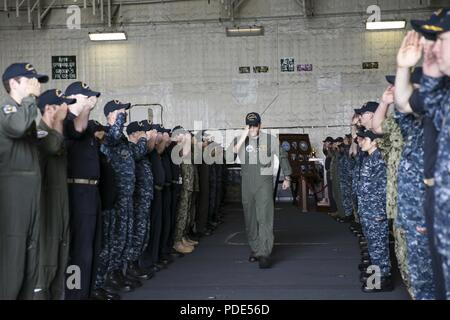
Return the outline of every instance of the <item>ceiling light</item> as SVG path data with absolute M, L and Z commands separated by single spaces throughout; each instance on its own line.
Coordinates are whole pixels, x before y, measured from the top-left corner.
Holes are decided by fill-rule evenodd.
M 101 33 L 95 32 L 97 33 L 89 33 L 89 37 L 91 41 L 122 41 L 127 40 L 127 36 L 125 32 L 115 32 L 105 33 Z
M 227 27 L 226 30 L 226 34 L 228 37 L 241 36 L 259 36 L 264 35 L 264 28 L 260 26 L 252 26 L 248 27 Z
M 380 21 L 376 22 L 367 22 L 366 25 L 366 29 L 369 30 L 379 30 L 398 29 L 404 29 L 406 26 L 406 21 Z

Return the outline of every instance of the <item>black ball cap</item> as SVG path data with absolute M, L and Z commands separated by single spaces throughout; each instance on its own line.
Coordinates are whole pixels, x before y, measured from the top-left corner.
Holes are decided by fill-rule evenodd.
M 29 63 L 15 63 L 11 65 L 5 70 L 5 71 L 2 77 L 2 79 L 4 82 L 16 77 L 35 78 L 41 83 L 47 83 L 49 79 L 50 78 L 46 75 L 38 74 L 35 68 Z
M 376 139 L 381 138 L 384 136 L 379 134 L 373 133 L 373 132 L 369 130 L 364 130 L 366 131 L 358 132 L 357 135 L 363 138 L 368 138 L 372 140 L 372 141 Z
M 253 126 L 258 126 L 260 123 L 261 125 L 261 118 L 259 114 L 255 112 L 250 112 L 252 113 L 247 114 L 246 119 L 246 125 Z
M 95 120 L 89 120 L 88 123 L 88 128 L 90 128 L 92 132 L 105 131 L 105 126 L 104 126 L 99 122 Z
M 423 76 L 423 68 L 421 67 L 416 67 L 412 73 L 411 76 L 411 83 L 416 84 L 420 84 Z M 387 82 L 393 85 L 395 85 L 396 76 L 394 75 L 387 75 L 386 78 Z
M 38 101 L 38 108 L 42 111 L 44 111 L 46 105 L 61 105 L 65 103 L 69 105 L 76 103 L 76 99 L 69 99 L 64 96 L 61 90 L 56 89 L 52 89 L 46 91 L 39 96 Z
M 443 8 L 434 13 L 429 19 L 425 20 L 411 20 L 411 24 L 414 30 L 423 35 L 427 39 L 432 41 L 436 41 L 437 35 L 445 32 L 450 31 L 450 8 Z
M 81 82 L 78 81 L 73 83 L 68 86 L 65 92 L 65 96 L 70 96 L 74 95 L 81 94 L 85 96 L 90 97 L 94 96 L 98 98 L 101 94 L 98 92 L 91 90 L 89 86 L 85 83 Z
M 145 123 L 144 125 L 143 121 L 136 121 L 129 123 L 126 129 L 127 135 L 130 135 L 136 132 L 143 131 L 147 131 L 146 128 Z
M 162 133 L 166 133 L 170 135 L 171 135 L 172 132 L 171 129 L 166 128 L 162 127 Z
M 164 128 L 159 124 L 151 124 L 151 130 L 155 130 L 159 133 L 163 133 L 166 132 Z
M 377 109 L 379 105 L 379 103 L 378 102 L 370 101 L 365 104 L 359 109 L 359 114 L 362 114 L 366 112 L 375 112 Z
M 339 137 L 335 139 L 334 142 L 337 143 L 343 143 L 344 141 L 345 140 L 341 137 Z
M 328 142 L 332 142 L 330 143 L 334 142 L 334 139 L 333 138 L 329 136 L 330 137 L 328 137 L 323 141 L 324 143 Z
M 142 120 L 141 122 L 144 128 L 143 128 L 144 130 L 142 131 L 151 131 L 152 129 L 152 123 L 147 120 Z
M 120 101 L 116 100 L 112 100 L 107 103 L 104 108 L 104 112 L 105 116 L 106 116 L 110 115 L 108 114 L 117 110 L 123 109 L 127 110 L 131 108 L 131 104 L 129 103 L 121 103 Z

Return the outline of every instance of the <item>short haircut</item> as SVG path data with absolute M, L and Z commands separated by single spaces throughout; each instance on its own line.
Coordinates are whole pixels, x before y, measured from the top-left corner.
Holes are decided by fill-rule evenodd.
M 10 80 L 15 80 L 15 81 L 20 83 L 20 77 L 16 77 L 3 81 L 3 85 L 7 93 L 10 94 L 11 90 L 10 84 Z

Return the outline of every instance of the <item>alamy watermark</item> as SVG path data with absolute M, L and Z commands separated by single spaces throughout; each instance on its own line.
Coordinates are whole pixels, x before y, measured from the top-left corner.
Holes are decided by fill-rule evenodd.
M 67 14 L 66 25 L 69 30 L 80 30 L 81 28 L 81 8 L 77 5 L 72 5 L 67 8 L 66 13 Z M 78 1 L 74 0 L 74 3 Z
M 81 288 L 81 270 L 79 266 L 75 265 L 71 265 L 67 267 L 66 272 L 67 275 L 66 284 L 67 289 L 72 290 L 80 290 Z
M 273 170 L 274 156 L 280 157 L 278 136 L 279 134 L 279 129 L 261 130 L 258 137 L 254 137 L 248 136 L 245 142 L 238 148 L 237 144 L 242 134 L 242 130 L 212 130 L 204 131 L 202 125 L 202 121 L 195 121 L 193 133 L 189 142 L 192 146 L 190 154 L 183 157 L 183 144 L 179 143 L 171 150 L 171 158 L 173 163 L 178 165 L 183 163 L 188 164 L 231 164 L 240 163 L 241 165 L 252 164 L 257 164 L 261 166 L 261 175 L 273 175 Z M 185 134 L 184 128 L 172 132 L 172 137 L 176 137 L 181 134 Z
M 370 275 L 367 279 L 366 284 L 366 288 L 371 290 L 376 289 L 381 289 L 381 271 L 379 266 L 375 265 L 372 265 L 367 268 L 366 274 L 367 272 L 368 276 L 370 273 Z

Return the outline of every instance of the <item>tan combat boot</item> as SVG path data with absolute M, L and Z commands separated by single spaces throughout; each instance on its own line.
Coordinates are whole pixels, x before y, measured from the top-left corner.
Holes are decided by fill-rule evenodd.
M 185 239 L 184 237 L 185 243 L 186 241 L 189 245 L 194 246 L 198 245 L 200 243 L 197 241 L 195 241 L 186 237 Z
M 188 247 L 192 247 L 190 248 L 194 249 L 194 245 L 188 241 L 185 237 L 183 237 L 181 242 L 184 246 Z
M 185 246 L 184 246 L 182 242 L 176 242 L 173 248 L 177 251 L 177 252 L 185 254 L 190 253 L 193 251 L 193 247 Z

